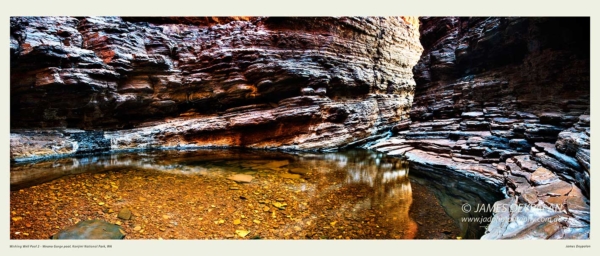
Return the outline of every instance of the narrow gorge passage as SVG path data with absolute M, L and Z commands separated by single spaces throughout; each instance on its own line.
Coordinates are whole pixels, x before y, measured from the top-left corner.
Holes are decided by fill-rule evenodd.
M 112 231 L 98 234 L 120 239 L 590 239 L 590 19 L 585 17 L 558 18 L 538 17 L 50 17 L 10 17 L 10 79 L 11 239 L 67 238 L 98 225 Z M 480 212 L 472 210 L 484 205 L 497 206 Z

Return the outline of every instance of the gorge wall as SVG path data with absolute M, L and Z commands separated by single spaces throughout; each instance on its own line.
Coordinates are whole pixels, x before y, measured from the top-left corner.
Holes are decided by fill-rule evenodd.
M 417 20 L 413 17 L 327 17 L 315 18 L 243 17 L 153 18 L 131 17 L 10 17 L 11 93 L 11 160 L 17 160 L 111 150 L 167 147 L 234 146 L 304 150 L 333 149 L 352 143 L 373 139 L 403 120 L 408 119 L 415 83 L 411 72 L 421 53 Z
M 394 127 L 397 137 L 374 146 L 378 150 L 393 155 L 403 155 L 413 162 L 411 168 L 451 170 L 450 174 L 464 178 L 475 178 L 505 191 L 508 198 L 498 204 L 541 206 L 567 209 L 558 213 L 553 211 L 497 213 L 484 238 L 589 238 L 590 142 L 590 18 L 518 18 L 421 17 L 420 33 L 424 52 L 414 70 L 415 79 L 417 84 L 409 120 L 405 121 Z M 535 220 L 543 216 L 561 220 L 554 222 L 523 223 L 509 220 L 510 214 Z

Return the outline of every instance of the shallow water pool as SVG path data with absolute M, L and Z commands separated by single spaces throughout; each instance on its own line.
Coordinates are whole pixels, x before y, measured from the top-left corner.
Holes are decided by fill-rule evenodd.
M 83 220 L 99 219 L 120 225 L 127 239 L 458 239 L 479 238 L 484 232 L 486 223 L 463 223 L 460 218 L 469 215 L 461 211 L 461 204 L 490 203 L 474 194 L 461 194 L 447 177 L 438 177 L 425 173 L 412 173 L 407 161 L 366 150 L 355 149 L 334 153 L 290 153 L 249 150 L 185 150 L 130 152 L 12 164 L 10 202 L 11 214 L 10 239 L 46 239 L 61 230 Z M 468 180 L 461 180 L 462 186 L 471 186 Z M 131 212 L 130 218 L 124 218 L 124 213 Z

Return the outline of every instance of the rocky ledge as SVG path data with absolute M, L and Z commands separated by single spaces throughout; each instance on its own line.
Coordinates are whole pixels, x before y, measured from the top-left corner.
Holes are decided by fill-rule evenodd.
M 352 143 L 376 138 L 404 119 L 408 119 L 415 83 L 411 72 L 422 50 L 418 37 L 418 25 L 412 17 L 323 17 L 281 18 L 277 17 L 183 18 L 151 17 L 12 17 L 10 39 L 11 69 L 11 159 L 15 160 L 112 150 L 170 147 L 234 146 L 304 150 L 333 149 Z
M 546 165 L 539 159 L 564 165 L 560 160 L 546 154 L 555 148 L 544 144 L 543 152 L 536 147 L 531 148 L 532 153 L 507 156 L 503 161 L 461 153 L 461 145 L 465 145 L 460 140 L 442 139 L 424 139 L 414 140 L 396 137 L 389 140 L 370 146 L 371 149 L 391 155 L 407 158 L 411 163 L 409 168 L 427 172 L 445 173 L 449 180 L 473 179 L 484 187 L 503 192 L 507 199 L 496 202 L 494 217 L 482 239 L 589 239 L 590 219 L 590 202 L 587 195 L 580 188 L 581 184 L 570 180 L 571 176 L 567 175 L 560 176 L 565 170 Z M 589 185 L 589 173 L 587 181 Z
M 396 137 L 369 147 L 378 151 L 407 158 L 412 161 L 411 168 L 422 168 L 426 171 L 439 169 L 447 171 L 454 178 L 474 177 L 504 192 L 506 199 L 497 202 L 493 219 L 482 239 L 589 239 L 590 219 L 590 195 L 589 36 L 589 18 L 500 18 L 422 17 L 420 31 L 424 52 L 414 71 L 417 84 L 410 121 L 401 122 L 393 128 Z M 534 209 L 521 211 L 522 207 Z

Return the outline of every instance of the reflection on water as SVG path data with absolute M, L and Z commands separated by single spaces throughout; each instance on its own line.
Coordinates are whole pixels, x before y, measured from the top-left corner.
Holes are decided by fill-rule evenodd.
M 368 151 L 357 151 L 346 153 L 350 156 L 349 164 L 344 168 L 347 172 L 346 182 L 349 184 L 359 184 L 363 186 L 368 186 L 372 191 L 367 199 L 357 206 L 364 209 L 371 209 L 375 208 L 381 211 L 380 219 L 385 226 L 398 230 L 404 230 L 404 234 L 403 238 L 411 239 L 416 237 L 417 223 L 409 216 L 409 212 L 413 199 L 411 185 L 408 175 L 408 162 L 397 158 L 387 157 L 382 154 Z
M 163 238 L 166 227 L 174 231 L 166 237 L 175 239 L 230 238 L 233 231 L 243 226 L 258 237 L 272 239 L 298 238 L 303 239 L 327 238 L 396 239 L 450 239 L 460 236 L 471 238 L 478 235 L 465 232 L 470 227 L 462 227 L 445 202 L 450 195 L 441 195 L 444 191 L 438 186 L 429 186 L 428 181 L 422 179 L 412 185 L 407 161 L 364 150 L 352 150 L 336 153 L 288 153 L 264 151 L 222 150 L 175 150 L 126 153 L 60 159 L 31 163 L 11 164 L 11 211 L 47 215 L 23 217 L 24 221 L 11 221 L 11 239 L 33 238 L 19 236 L 32 226 L 40 237 L 51 235 L 81 217 L 100 218 L 113 223 L 118 222 L 117 213 L 122 206 L 137 209 L 136 217 L 147 222 L 141 225 L 135 218 L 122 224 L 128 239 L 144 238 L 150 239 Z M 78 206 L 77 218 L 62 211 L 48 212 L 48 204 L 40 205 L 43 209 L 35 209 L 42 196 L 54 193 L 57 199 L 49 208 L 63 209 Z M 253 179 L 250 183 L 239 184 L 227 179 L 233 174 L 251 175 Z M 154 219 L 161 214 L 186 225 L 165 225 L 162 218 Z M 57 226 L 37 224 L 37 222 L 55 221 Z M 101 206 L 89 201 L 104 198 Z M 142 234 L 135 226 L 144 225 Z M 246 207 L 239 207 L 241 197 Z M 214 211 L 205 210 L 217 204 Z M 414 207 L 413 202 L 418 202 L 420 207 Z M 153 206 L 154 201 L 161 205 Z

